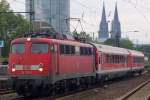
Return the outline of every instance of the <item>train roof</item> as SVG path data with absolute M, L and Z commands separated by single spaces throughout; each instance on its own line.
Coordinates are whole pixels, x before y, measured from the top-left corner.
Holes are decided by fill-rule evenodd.
M 83 43 L 78 41 L 70 40 L 62 40 L 58 39 L 44 38 L 31 38 L 31 41 L 36 42 L 50 42 L 48 43 L 53 42 L 54 43 L 55 42 L 61 44 L 63 44 L 66 45 L 64 44 L 69 45 L 73 45 L 87 47 L 92 47 L 92 45 L 87 43 Z M 10 43 L 22 43 L 26 42 L 28 38 L 19 38 L 14 40 Z
M 116 47 L 106 45 L 98 44 L 93 43 L 95 44 L 91 43 L 98 49 L 98 51 L 111 54 L 124 55 L 128 55 L 129 53 L 127 49 Z
M 50 42 L 50 38 L 31 38 L 29 37 L 31 41 L 32 41 L 35 42 L 33 41 L 44 42 Z M 29 38 L 24 37 L 26 38 L 18 38 L 12 41 L 11 43 L 23 43 L 29 40 L 27 39 Z
M 54 42 L 56 42 L 61 44 L 72 45 L 80 46 L 87 47 L 93 47 L 91 44 L 87 43 L 83 43 L 78 41 L 66 40 L 52 39 L 50 39 Z
M 144 54 L 143 53 L 139 51 L 133 50 L 128 49 L 128 50 L 131 54 L 133 56 L 137 56 L 142 57 L 140 56 L 144 57 Z

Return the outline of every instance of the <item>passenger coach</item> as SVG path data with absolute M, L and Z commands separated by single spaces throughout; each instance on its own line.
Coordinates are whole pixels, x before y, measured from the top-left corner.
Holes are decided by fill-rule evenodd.
M 99 77 L 105 80 L 107 80 L 111 78 L 118 77 L 119 77 L 128 73 L 131 71 L 131 67 L 128 64 L 128 57 L 130 53 L 126 49 L 122 48 L 114 47 L 105 45 L 95 44 L 93 45 L 96 47 L 98 54 L 97 52 L 98 56 L 97 58 L 98 60 L 97 71 L 96 71 Z

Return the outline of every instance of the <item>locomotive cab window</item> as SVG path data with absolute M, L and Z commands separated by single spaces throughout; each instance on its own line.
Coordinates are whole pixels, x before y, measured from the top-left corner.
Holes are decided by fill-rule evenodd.
M 21 54 L 25 52 L 25 44 L 13 44 L 11 49 L 11 53 L 17 54 L 17 53 Z
M 48 53 L 48 48 L 49 48 L 48 44 L 44 43 L 33 43 L 31 49 L 32 54 L 33 53 L 42 54 Z

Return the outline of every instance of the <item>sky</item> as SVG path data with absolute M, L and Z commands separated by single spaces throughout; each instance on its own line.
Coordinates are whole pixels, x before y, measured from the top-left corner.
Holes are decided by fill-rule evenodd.
M 114 11 L 116 2 L 117 2 L 118 8 L 119 17 L 121 25 L 122 35 L 122 37 L 126 38 L 127 37 L 135 43 L 138 44 L 150 44 L 150 5 L 150 0 L 104 0 L 106 11 L 107 20 L 109 23 L 109 28 L 114 15 Z M 81 25 L 83 26 L 83 30 L 80 26 L 77 27 L 77 31 L 82 31 L 82 30 L 86 31 L 88 33 L 95 33 L 95 37 L 97 36 L 99 29 L 99 25 L 101 18 L 103 4 L 103 0 L 70 0 L 71 2 L 71 6 L 70 10 L 71 14 L 70 16 L 74 18 L 80 18 L 81 20 Z M 23 0 L 7 0 L 10 4 L 11 8 L 15 11 L 24 11 L 25 9 L 25 1 Z M 71 30 L 72 32 L 77 25 L 77 22 L 73 21 L 71 21 Z

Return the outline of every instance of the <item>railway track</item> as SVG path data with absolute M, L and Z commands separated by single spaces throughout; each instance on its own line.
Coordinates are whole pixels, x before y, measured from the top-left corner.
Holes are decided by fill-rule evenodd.
M 145 73 L 145 74 L 139 77 L 138 75 L 137 77 L 128 79 L 128 78 L 124 80 L 124 79 L 118 80 L 118 82 L 116 80 L 112 82 L 110 82 L 110 84 L 108 84 L 108 87 L 105 88 L 93 87 L 93 88 L 89 88 L 84 90 L 74 91 L 69 93 L 69 94 L 66 94 L 64 93 L 64 94 L 61 94 L 56 96 L 40 97 L 39 98 L 30 98 L 30 100 L 105 100 L 109 96 L 109 98 L 111 98 L 111 96 L 113 95 L 113 96 L 116 95 L 116 98 L 121 96 L 122 95 L 124 94 L 127 93 L 127 92 L 130 91 L 132 86 L 130 88 L 128 87 L 129 85 L 127 85 L 128 82 L 130 84 L 133 83 L 135 85 L 139 87 L 139 83 L 141 86 L 139 89 L 143 87 L 149 83 L 150 80 L 148 80 L 150 75 L 149 73 Z M 2 99 L 2 100 L 26 100 L 26 98 L 17 95 L 16 93 L 11 93 L 9 95 L 13 95 L 13 97 L 10 97 L 8 99 Z M 121 91 L 124 91 L 124 93 L 121 94 L 121 95 L 117 96 L 119 90 L 118 89 L 120 89 L 121 88 Z M 123 87 L 128 87 L 128 91 L 126 90 L 126 93 L 124 89 L 122 89 Z M 116 92 L 114 91 L 111 92 L 111 90 L 113 90 L 116 89 L 117 91 Z M 122 99 L 121 98 L 117 100 L 127 100 L 122 98 Z M 121 84 L 126 84 L 125 86 L 123 85 L 123 87 L 122 86 L 120 86 Z M 5 96 L 7 98 L 9 96 L 6 94 L 6 96 Z M 132 80 L 138 80 L 134 82 Z M 112 97 L 113 98 L 113 100 L 116 100 L 116 99 L 114 99 L 114 97 Z M 112 100 L 112 99 L 107 99 L 107 100 Z M 145 82 L 145 80 L 148 80 L 148 81 Z M 135 84 L 136 83 L 138 82 L 138 84 Z M 140 81 L 139 81 L 139 78 L 140 78 Z M 112 92 L 114 93 L 114 94 L 112 94 Z M 97 99 L 97 96 L 99 99 Z M 141 83 L 143 84 L 142 86 Z M 134 87 L 132 89 L 136 87 Z M 117 93 L 117 94 L 115 94 L 115 93 Z M 112 95 L 110 95 L 111 93 Z M 99 97 L 101 97 L 100 99 Z M 138 90 L 135 90 L 138 91 Z M 75 99 L 72 99 L 75 98 Z M 94 98 L 94 99 L 91 98 Z M 142 80 L 144 80 L 142 81 Z M 128 81 L 126 82 L 126 81 Z M 146 83 L 144 84 L 144 83 Z M 109 93 L 108 92 L 109 91 Z M 14 96 L 14 95 L 16 95 Z M 10 98 L 12 98 L 10 99 Z M 146 78 L 147 77 L 147 78 Z M 130 81 L 131 80 L 131 81 Z M 140 81 L 141 81 L 141 82 Z M 118 86 L 119 86 L 119 87 Z M 115 93 L 114 93 L 115 92 Z M 108 93 L 108 94 L 107 94 Z M 106 98 L 105 98 L 106 97 Z M 96 99 L 95 98 L 96 98 Z M 1 99 L 0 100 L 1 100 Z M 142 100 L 143 100 L 143 99 Z
M 118 100 L 130 100 L 131 98 L 132 96 L 132 99 L 134 95 L 148 85 L 150 87 L 149 83 L 150 85 L 150 79 L 146 81 L 141 84 L 135 88 L 124 95 L 117 99 Z M 146 99 L 145 97 L 145 100 L 150 100 L 150 93 L 149 95 Z M 141 100 L 140 98 L 139 100 Z M 143 90 L 143 92 L 144 92 L 144 91 Z M 137 99 L 136 98 L 136 100 L 137 100 Z
M 13 90 L 0 90 L 0 95 L 10 94 L 11 93 L 15 93 L 15 91 Z
M 110 84 L 116 84 L 118 80 L 118 82 L 119 82 L 127 80 L 131 80 L 135 78 L 129 78 L 131 79 L 126 78 L 124 79 L 120 79 L 107 82 L 106 85 L 102 86 L 104 87 L 97 86 L 89 88 L 88 88 L 81 90 L 71 92 L 67 94 L 58 95 L 53 97 L 46 97 L 35 99 L 36 100 L 88 100 L 83 98 L 85 98 L 89 96 L 94 96 L 95 94 L 95 96 L 99 95 L 99 93 L 105 90 L 107 90 L 107 86 L 108 88 Z M 98 100 L 96 99 L 87 99 L 90 100 Z M 105 99 L 101 99 L 99 100 L 103 100 Z M 109 100 L 111 100 L 110 98 Z
M 71 94 L 71 95 L 68 95 L 63 97 L 56 98 L 56 100 L 105 100 L 106 99 L 106 100 L 116 100 L 116 98 L 120 97 L 121 95 L 118 94 L 121 93 L 122 95 L 126 93 L 128 89 L 127 90 L 122 88 L 126 88 L 127 86 L 130 85 L 130 83 L 132 84 L 132 81 L 130 81 L 130 82 L 128 80 L 137 80 L 138 78 L 136 79 L 135 78 L 131 78 L 126 80 L 121 80 L 121 81 L 118 80 L 118 83 L 116 81 L 115 82 L 113 81 L 113 82 L 111 82 L 106 85 L 106 87 L 105 86 L 102 88 L 101 87 L 95 88 L 89 90 L 81 91 L 79 93 Z M 139 84 L 137 85 L 135 83 L 137 82 L 133 82 L 133 84 L 135 84 L 135 85 L 138 86 L 138 89 L 135 92 L 138 91 L 138 89 L 140 89 L 146 85 L 150 83 L 150 80 L 141 82 L 141 83 L 137 81 L 138 83 L 140 83 L 140 85 Z M 119 83 L 121 82 L 123 84 L 123 81 L 124 81 L 124 84 L 128 84 L 128 85 L 125 86 L 121 86 L 118 84 Z M 128 100 L 126 98 L 123 99 L 123 97 L 118 99 L 117 100 Z M 149 77 L 149 74 L 148 73 L 144 73 L 148 75 L 147 77 Z M 40 100 L 45 100 L 45 99 L 40 99 Z M 116 91 L 114 91 L 114 89 L 116 89 Z M 138 99 L 134 99 L 134 100 L 138 100 Z M 143 99 L 139 99 L 139 100 L 143 100 Z M 145 78 L 146 78 L 146 76 L 144 75 Z M 46 100 L 49 100 L 49 99 L 46 99 Z M 122 90 L 120 91 L 120 89 Z M 148 100 L 150 100 L 149 98 Z M 125 81 L 128 81 L 128 82 Z M 120 89 L 117 89 L 120 88 Z M 132 99 L 129 99 L 132 100 Z M 129 84 L 128 83 L 129 82 Z M 143 83 L 141 84 L 141 83 Z M 115 85 L 115 84 L 117 84 Z M 114 87 L 116 87 L 114 88 Z M 115 95 L 117 95 L 115 96 Z M 138 76 L 137 76 L 138 77 Z M 114 84 L 114 85 L 113 84 Z M 129 87 L 128 87 L 129 88 Z M 133 88 L 132 88 L 133 89 Z M 113 90 L 113 91 L 112 90 Z M 112 92 L 111 91 L 112 91 Z M 114 91 L 114 92 L 113 92 Z M 120 91 L 120 92 L 119 91 Z M 124 92 L 123 91 L 124 91 Z M 125 91 L 126 91 L 126 92 Z M 118 93 L 119 92 L 119 93 Z M 125 96 L 124 96 L 125 97 Z M 145 99 L 144 100 L 145 100 Z M 146 99 L 147 100 L 147 99 Z

